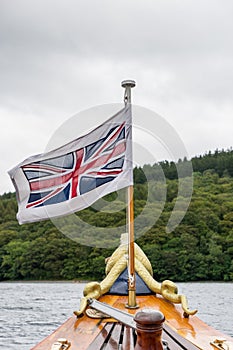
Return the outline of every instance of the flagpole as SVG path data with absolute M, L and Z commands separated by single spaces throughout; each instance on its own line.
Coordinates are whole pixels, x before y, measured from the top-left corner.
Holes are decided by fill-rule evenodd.
M 128 240 L 128 272 L 129 276 L 128 285 L 128 302 L 126 306 L 128 308 L 137 308 L 138 306 L 136 302 L 136 293 L 135 270 L 135 264 L 134 241 L 134 217 L 133 194 L 133 185 L 130 185 L 127 189 L 127 208 Z M 135 87 L 136 83 L 132 80 L 125 80 L 120 84 L 125 90 L 124 99 L 125 105 L 129 105 L 130 109 L 131 118 L 132 120 L 131 99 L 131 88 Z M 132 140 L 131 142 L 131 148 L 132 146 Z

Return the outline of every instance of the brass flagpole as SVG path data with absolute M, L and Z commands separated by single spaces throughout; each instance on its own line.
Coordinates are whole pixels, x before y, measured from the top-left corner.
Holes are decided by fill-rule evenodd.
M 136 292 L 135 269 L 135 265 L 134 242 L 134 217 L 133 194 L 133 185 L 130 185 L 127 190 L 127 213 L 128 235 L 128 292 L 128 302 L 126 306 L 128 308 L 137 308 L 136 297 Z M 123 80 L 121 85 L 125 90 L 124 99 L 125 105 L 129 105 L 130 109 L 131 117 L 132 119 L 131 100 L 131 88 L 135 87 L 136 83 L 132 80 Z M 132 139 L 131 141 L 131 148 L 132 146 Z

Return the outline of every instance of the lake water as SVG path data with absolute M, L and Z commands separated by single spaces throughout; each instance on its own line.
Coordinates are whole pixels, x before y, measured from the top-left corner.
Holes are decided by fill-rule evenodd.
M 79 307 L 79 302 L 82 295 L 83 288 L 85 284 L 68 282 L 60 283 L 37 283 L 0 283 L 0 350 L 28 350 L 49 334 L 68 318 L 72 315 L 73 311 Z M 190 308 L 199 308 L 198 317 L 210 325 L 220 330 L 229 335 L 233 336 L 233 283 L 177 283 L 180 294 L 185 294 L 188 298 Z

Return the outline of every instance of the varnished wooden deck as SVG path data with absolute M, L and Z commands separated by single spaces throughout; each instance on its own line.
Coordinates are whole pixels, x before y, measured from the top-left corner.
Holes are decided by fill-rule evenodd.
M 124 308 L 127 301 L 127 296 L 120 296 L 104 295 L 100 300 L 114 307 L 134 315 L 140 309 L 150 307 L 162 312 L 166 318 L 162 339 L 169 341 L 169 349 L 173 350 L 184 349 L 194 350 L 195 349 L 211 350 L 215 349 L 209 343 L 220 337 L 226 339 L 229 350 L 233 350 L 233 338 L 223 334 L 207 325 L 194 315 L 187 318 L 183 318 L 183 312 L 180 306 L 173 304 L 159 296 L 138 296 L 137 301 L 139 309 L 131 310 Z M 117 344 L 120 344 L 122 350 L 130 350 L 134 349 L 135 334 L 134 330 L 130 328 L 115 322 L 111 319 L 92 319 L 86 316 L 77 319 L 74 315 L 70 318 L 52 334 L 30 350 L 50 350 L 54 342 L 61 338 L 66 338 L 71 344 L 70 350 L 80 350 L 117 349 Z M 173 338 L 177 333 L 181 340 L 185 339 L 182 346 L 176 343 Z

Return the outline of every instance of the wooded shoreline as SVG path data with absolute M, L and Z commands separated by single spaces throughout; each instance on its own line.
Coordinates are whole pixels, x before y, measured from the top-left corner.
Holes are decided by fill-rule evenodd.
M 177 281 L 233 281 L 233 150 L 209 152 L 209 153 L 192 159 L 194 184 L 192 199 L 188 209 L 182 221 L 176 229 L 170 233 L 166 232 L 166 225 L 177 199 L 178 183 L 176 166 L 175 162 L 163 162 L 134 169 L 135 184 L 134 188 L 135 204 L 135 216 L 139 215 L 143 209 L 147 200 L 148 186 L 148 180 L 153 191 L 150 195 L 150 209 L 147 213 L 148 217 L 158 210 L 161 192 L 166 186 L 166 200 L 163 211 L 153 226 L 142 236 L 137 241 L 150 260 L 154 271 L 155 280 L 171 279 Z M 40 282 L 44 280 L 85 280 L 94 279 L 101 280 L 105 274 L 105 258 L 109 256 L 114 249 L 98 248 L 82 245 L 64 236 L 50 221 L 46 221 L 19 226 L 16 219 L 17 205 L 14 192 L 0 195 L 0 281 L 36 280 Z M 118 227 L 125 224 L 125 211 L 121 210 L 113 215 L 89 208 L 76 214 L 91 226 Z M 117 198 L 114 193 L 106 197 L 109 202 Z M 162 169 L 166 180 L 166 185 L 159 177 Z M 93 245 L 99 238 L 93 236 Z M 178 162 L 185 164 L 186 159 Z

